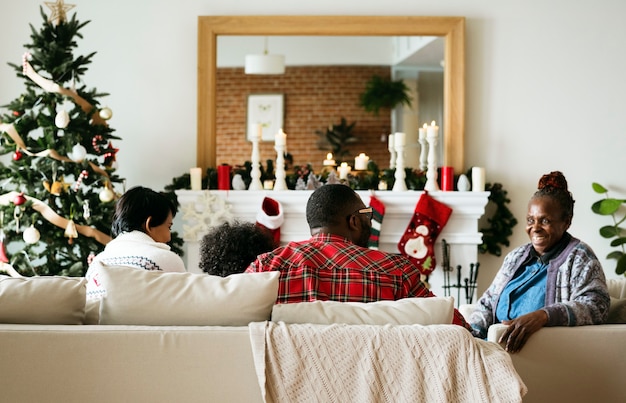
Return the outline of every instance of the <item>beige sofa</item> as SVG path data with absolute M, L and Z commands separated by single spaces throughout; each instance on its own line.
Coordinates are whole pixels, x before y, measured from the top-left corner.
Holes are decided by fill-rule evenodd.
M 626 305 L 626 279 L 611 279 L 607 282 L 611 299 L 611 310 L 609 320 L 614 323 L 594 326 L 562 327 L 544 328 L 533 334 L 520 352 L 510 355 L 516 370 L 528 388 L 528 392 L 523 402 L 626 402 L 626 388 L 623 383 L 626 372 L 626 324 L 623 324 Z M 500 324 L 489 327 L 488 340 L 496 344 L 507 326 Z M 470 304 L 460 308 L 463 315 L 468 318 L 473 308 Z
M 425 325 L 451 322 L 453 302 L 446 298 L 412 299 L 366 304 L 328 303 L 273 305 L 277 287 L 277 277 L 272 274 L 247 274 L 224 279 L 186 273 L 157 273 L 134 270 L 109 268 L 104 278 L 109 294 L 100 304 L 85 304 L 84 279 L 30 279 L 16 285 L 0 278 L 0 325 L 0 401 L 15 402 L 197 402 L 263 402 L 248 323 L 270 318 L 278 323 L 296 318 L 306 324 L 339 321 L 352 325 L 364 320 L 400 325 L 407 321 L 416 321 Z M 510 357 L 528 389 L 528 401 L 583 401 L 560 399 L 574 389 L 577 396 L 594 396 L 594 401 L 616 401 L 623 389 L 618 378 L 624 371 L 626 325 L 605 325 L 591 328 L 545 329 L 537 334 L 521 354 Z M 519 387 L 518 400 L 513 393 L 510 401 L 518 401 L 526 388 Z M 493 353 L 508 357 L 498 346 Z M 173 290 L 185 290 L 176 296 L 167 294 Z M 52 285 L 54 292 L 43 292 Z M 211 302 L 201 300 L 208 294 Z

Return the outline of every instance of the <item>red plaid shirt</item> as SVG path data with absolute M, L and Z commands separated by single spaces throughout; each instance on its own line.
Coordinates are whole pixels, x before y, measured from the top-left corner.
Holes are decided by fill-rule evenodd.
M 419 270 L 404 256 L 361 247 L 340 236 L 325 234 L 319 234 L 306 241 L 291 242 L 285 246 L 259 256 L 246 270 L 246 272 L 257 272 L 277 270 L 281 272 L 277 303 L 287 303 L 306 302 L 318 300 L 330 300 L 346 302 L 371 302 L 381 300 L 394 300 L 410 297 L 431 297 L 435 295 L 421 283 Z M 455 309 L 453 323 L 469 328 L 460 313 Z

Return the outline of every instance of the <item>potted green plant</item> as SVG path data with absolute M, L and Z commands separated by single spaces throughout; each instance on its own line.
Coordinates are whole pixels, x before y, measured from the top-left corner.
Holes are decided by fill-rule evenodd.
M 389 78 L 384 78 L 378 75 L 373 75 L 370 80 L 366 83 L 366 87 L 364 91 L 360 96 L 360 105 L 366 111 L 378 115 L 380 109 L 393 109 L 396 105 L 403 104 L 411 106 L 411 99 L 408 86 L 401 80 L 392 80 Z
M 331 124 L 324 130 L 316 130 L 316 133 L 320 138 L 317 143 L 318 148 L 321 150 L 331 150 L 335 157 L 341 159 L 351 153 L 346 147 L 350 144 L 354 143 L 358 141 L 358 137 L 354 136 L 353 132 L 356 122 L 348 124 L 345 118 L 341 117 L 339 124 Z
M 615 269 L 616 274 L 626 275 L 626 251 L 624 245 L 626 242 L 626 229 L 621 226 L 626 220 L 626 213 L 623 212 L 622 205 L 626 204 L 626 200 L 617 198 L 609 197 L 607 188 L 599 184 L 594 182 L 591 186 L 596 193 L 606 195 L 604 198 L 593 203 L 591 208 L 594 213 L 605 216 L 611 216 L 613 221 L 613 225 L 608 225 L 602 226 L 599 230 L 600 235 L 607 239 L 611 239 L 609 246 L 619 248 L 611 252 L 605 257 L 608 259 L 614 259 L 617 261 Z

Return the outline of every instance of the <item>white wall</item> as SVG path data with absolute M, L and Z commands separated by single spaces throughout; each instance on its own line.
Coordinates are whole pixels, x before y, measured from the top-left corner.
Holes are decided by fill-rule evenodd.
M 551 1 L 447 0 L 320 0 L 312 2 L 240 0 L 236 1 L 113 1 L 67 1 L 76 5 L 79 19 L 92 21 L 83 31 L 80 53 L 98 52 L 86 76 L 86 85 L 111 94 L 106 102 L 115 113 L 110 123 L 122 140 L 117 143 L 120 175 L 127 178 L 129 186 L 141 184 L 159 189 L 195 165 L 196 123 L 196 53 L 197 15 L 262 14 L 309 15 L 457 15 L 467 17 L 467 95 L 466 166 L 486 166 L 488 181 L 502 182 L 512 198 L 511 208 L 520 222 L 524 219 L 527 202 L 540 176 L 552 170 L 564 171 L 576 200 L 575 217 L 571 232 L 591 244 L 602 259 L 609 251 L 608 243 L 597 235 L 598 227 L 608 222 L 590 212 L 590 206 L 598 197 L 591 191 L 591 182 L 598 181 L 626 194 L 626 182 L 623 178 L 623 155 L 626 150 L 626 120 L 624 114 L 626 103 L 626 25 L 622 21 L 626 12 L 626 3 L 620 0 L 555 0 Z M 6 104 L 22 92 L 22 84 L 4 62 L 19 63 L 30 33 L 28 23 L 40 27 L 39 6 L 44 4 L 39 0 L 0 0 L 0 13 L 3 17 L 0 46 L 0 104 Z M 501 259 L 483 258 L 481 281 L 489 282 Z M 512 240 L 513 247 L 527 240 L 520 223 Z M 608 276 L 615 277 L 611 261 L 604 266 Z

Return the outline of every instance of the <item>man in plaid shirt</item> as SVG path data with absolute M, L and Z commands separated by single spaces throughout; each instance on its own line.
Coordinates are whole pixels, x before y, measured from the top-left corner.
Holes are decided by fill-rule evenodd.
M 348 302 L 369 302 L 381 300 L 394 300 L 410 297 L 430 297 L 435 296 L 420 282 L 420 271 L 404 256 L 367 248 L 371 227 L 372 209 L 365 206 L 359 195 L 349 187 L 341 184 L 327 184 L 315 190 L 307 202 L 306 215 L 312 237 L 305 241 L 295 241 L 259 256 L 251 263 L 245 272 L 281 271 L 277 303 L 290 303 L 329 300 Z M 453 323 L 471 329 L 455 308 Z

